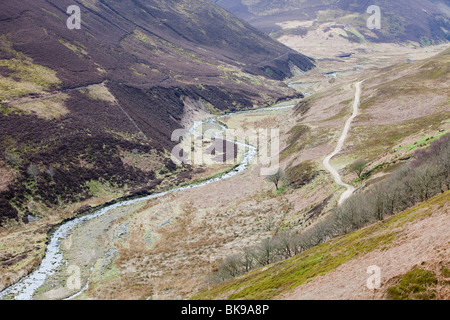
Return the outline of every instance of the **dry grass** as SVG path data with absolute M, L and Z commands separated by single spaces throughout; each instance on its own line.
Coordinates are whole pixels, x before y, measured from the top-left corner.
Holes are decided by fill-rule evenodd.
M 6 190 L 14 178 L 14 173 L 10 168 L 6 167 L 2 161 L 0 161 L 0 192 Z
M 68 99 L 68 94 L 61 94 L 51 98 L 38 100 L 30 102 L 19 104 L 15 104 L 14 108 L 29 114 L 33 114 L 40 118 L 48 120 L 58 119 L 70 112 L 66 107 L 65 104 L 66 99 Z
M 160 156 L 155 153 L 157 152 L 147 153 L 137 153 L 121 151 L 121 156 L 122 162 L 127 165 L 137 168 L 145 172 L 156 171 L 163 167 L 163 161 L 164 159 Z
M 195 291 L 205 286 L 205 276 L 216 267 L 218 261 L 245 246 L 255 243 L 260 239 L 270 235 L 275 230 L 275 226 L 291 208 L 274 200 L 271 204 L 258 202 L 247 198 L 240 203 L 219 210 L 207 209 L 199 209 L 191 202 L 181 203 L 159 204 L 144 209 L 131 220 L 126 220 L 132 223 L 129 229 L 133 230 L 124 243 L 115 243 L 119 248 L 120 254 L 115 264 L 120 273 L 120 277 L 115 278 L 110 282 L 99 282 L 99 290 L 89 290 L 88 296 L 107 298 L 117 298 L 124 294 L 119 291 L 109 296 L 101 296 L 110 288 L 118 285 L 128 288 L 135 288 L 141 285 L 151 290 L 151 296 L 155 299 L 163 299 L 186 298 Z M 171 209 L 173 218 L 170 223 L 156 230 L 152 234 L 151 230 L 155 225 L 155 221 L 161 222 L 162 217 L 166 218 Z M 157 241 L 151 245 L 147 244 L 145 240 L 150 235 Z M 162 216 L 160 209 L 165 211 Z M 132 297 L 137 297 L 135 292 Z M 274 226 L 270 228 L 272 222 Z
M 21 227 L 14 232 L 0 231 L 0 290 L 17 281 L 38 266 L 45 250 L 45 243 L 47 239 L 47 232 L 50 228 L 44 223 L 38 222 L 31 228 Z
M 84 93 L 92 99 L 106 101 L 111 103 L 115 103 L 116 101 L 115 97 L 114 97 L 104 85 L 92 85 L 80 91 Z
M 34 93 L 40 93 L 47 91 L 60 84 L 60 80 L 56 77 L 56 72 L 46 67 L 33 63 L 32 59 L 21 53 L 14 50 L 11 43 L 4 34 L 0 39 L 0 44 L 3 50 L 15 56 L 13 59 L 6 59 L 0 60 L 0 66 L 8 69 L 12 73 L 7 76 L 0 76 L 0 102 L 8 102 L 13 99 L 15 99 Z
M 159 199 L 149 201 L 135 210 L 128 210 L 127 214 L 115 221 L 107 240 L 102 246 L 104 251 L 114 247 L 118 249 L 119 255 L 107 268 L 95 268 L 91 278 L 91 287 L 79 298 L 94 298 L 109 299 L 126 298 L 143 299 L 151 296 L 152 299 L 175 299 L 186 298 L 210 284 L 207 275 L 216 268 L 220 260 L 231 254 L 239 252 L 242 248 L 258 243 L 263 239 L 271 236 L 280 228 L 284 228 L 326 197 L 325 191 L 329 181 L 323 177 L 317 179 L 315 183 L 296 192 L 290 191 L 283 195 L 273 194 L 272 186 L 264 182 L 264 178 L 259 176 L 259 168 L 255 167 L 232 179 L 200 188 L 182 192 Z M 290 112 L 283 111 L 266 114 L 258 114 L 247 117 L 240 115 L 224 121 L 232 128 L 240 127 L 244 122 L 248 128 L 255 126 L 280 126 L 281 121 L 290 118 Z M 127 223 L 129 234 L 120 239 L 114 239 L 115 230 Z M 203 174 L 215 171 L 218 167 L 208 167 Z

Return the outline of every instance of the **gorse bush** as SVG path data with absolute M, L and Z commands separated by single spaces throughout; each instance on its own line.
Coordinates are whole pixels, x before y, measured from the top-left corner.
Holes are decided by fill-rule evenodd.
M 225 280 L 247 272 L 252 269 L 289 258 L 329 240 L 358 230 L 368 225 L 416 205 L 450 189 L 450 135 L 448 134 L 433 142 L 427 150 L 417 150 L 412 161 L 397 170 L 387 178 L 380 182 L 364 193 L 355 194 L 334 210 L 327 218 L 320 221 L 309 228 L 301 231 L 280 231 L 274 237 L 266 239 L 256 246 L 243 249 L 242 254 L 236 254 L 222 261 L 215 272 L 211 276 L 211 280 L 216 282 Z

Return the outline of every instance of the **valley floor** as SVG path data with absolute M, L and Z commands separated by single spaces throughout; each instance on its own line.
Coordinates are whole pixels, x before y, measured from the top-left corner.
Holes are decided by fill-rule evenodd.
M 390 280 L 402 275 L 424 261 L 427 269 L 438 270 L 442 263 L 448 266 L 449 246 L 448 192 L 397 217 L 340 240 L 342 250 L 348 250 L 348 259 L 339 259 L 340 249 L 329 244 L 316 248 L 320 254 L 313 256 L 314 263 L 326 258 L 331 267 L 313 264 L 317 271 L 303 283 L 279 283 L 258 282 L 261 278 L 272 277 L 277 269 L 257 270 L 231 284 L 218 285 L 210 276 L 222 259 L 273 235 L 279 230 L 306 226 L 315 220 L 310 216 L 319 206 L 319 215 L 327 212 L 336 205 L 344 189 L 336 184 L 323 165 L 323 159 L 333 151 L 349 116 L 355 92 L 354 83 L 377 74 L 378 70 L 407 58 L 396 55 L 391 61 L 389 56 L 381 65 L 368 59 L 365 63 L 357 57 L 349 61 L 344 72 L 332 80 L 326 73 L 333 71 L 331 62 L 319 62 L 319 68 L 291 81 L 292 86 L 310 93 L 311 99 L 305 99 L 305 109 L 283 110 L 247 115 L 235 115 L 221 120 L 230 128 L 279 128 L 282 139 L 282 168 L 295 168 L 309 161 L 315 173 L 303 184 L 276 192 L 260 173 L 260 166 L 254 165 L 243 173 L 228 180 L 114 210 L 109 214 L 91 221 L 76 229 L 63 244 L 64 257 L 68 262 L 37 291 L 35 299 L 63 299 L 75 293 L 80 289 L 69 289 L 66 284 L 71 275 L 66 266 L 78 266 L 81 271 L 81 286 L 90 285 L 77 299 L 186 299 L 202 292 L 200 298 L 226 298 L 232 293 L 237 298 L 329 299 L 381 299 Z M 342 176 L 343 180 L 359 189 L 388 174 L 394 165 L 400 164 L 402 157 L 410 156 L 414 148 L 403 148 L 425 137 L 450 128 L 448 103 L 424 112 L 426 116 L 409 114 L 405 116 L 397 109 L 392 109 L 391 123 L 384 122 L 371 113 L 372 109 L 363 109 L 353 124 L 343 150 L 331 163 Z M 355 181 L 356 176 L 344 169 L 360 155 L 370 157 L 370 169 L 389 163 L 365 182 Z M 373 265 L 381 267 L 383 288 L 378 291 L 366 290 L 367 268 Z M 395 131 L 395 140 L 372 141 L 382 135 L 384 125 Z M 376 82 L 363 85 L 363 104 L 375 90 Z M 438 48 L 430 48 L 428 53 L 423 49 L 413 49 L 422 58 L 433 56 Z M 439 298 L 449 298 L 447 289 L 437 287 Z M 348 243 L 360 245 L 364 254 L 356 254 Z M 408 127 L 407 120 L 421 124 Z M 368 243 L 357 242 L 362 234 Z M 439 286 L 449 280 L 439 278 Z M 381 132 L 367 132 L 377 129 Z

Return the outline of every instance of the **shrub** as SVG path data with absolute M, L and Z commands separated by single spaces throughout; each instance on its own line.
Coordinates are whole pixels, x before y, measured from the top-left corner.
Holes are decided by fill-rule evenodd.
M 31 176 L 36 182 L 37 180 L 37 178 L 40 172 L 39 167 L 33 163 L 29 165 L 27 170 L 27 174 Z

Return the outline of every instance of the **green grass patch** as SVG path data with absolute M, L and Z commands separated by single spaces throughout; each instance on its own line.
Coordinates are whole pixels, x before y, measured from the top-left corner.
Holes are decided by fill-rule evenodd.
M 309 127 L 305 125 L 297 125 L 293 127 L 288 133 L 290 136 L 287 141 L 287 145 L 291 145 L 297 142 L 301 136 L 309 130 Z
M 377 126 L 371 125 L 352 128 L 353 132 L 349 139 L 349 144 L 354 145 L 349 152 L 356 157 L 360 157 L 370 159 L 376 159 L 379 154 L 383 154 L 387 150 L 393 150 L 400 144 L 402 140 L 410 136 L 418 135 L 420 132 L 434 130 L 436 131 L 432 139 L 426 140 L 432 136 L 424 136 L 423 141 L 428 143 L 422 147 L 427 147 L 430 143 L 447 132 L 440 133 L 439 130 L 443 122 L 450 117 L 450 112 L 445 111 L 424 117 L 406 121 L 395 125 L 383 125 Z M 415 150 L 412 147 L 411 151 Z M 343 157 L 338 155 L 338 158 Z
M 269 77 L 272 77 L 274 73 L 272 69 L 268 67 L 266 67 L 264 71 Z
M 111 196 L 118 195 L 115 191 L 114 193 L 114 188 L 107 184 L 96 180 L 92 180 L 86 183 L 90 190 L 90 194 L 95 197 Z
M 446 278 L 450 278 L 450 269 L 445 266 L 442 266 L 441 271 L 442 275 Z
M 421 148 L 425 148 L 429 146 L 432 142 L 438 139 L 447 133 L 448 132 L 444 131 L 438 133 L 434 135 L 426 135 L 421 138 L 414 143 L 410 144 L 406 146 L 403 146 L 398 149 L 401 149 L 406 148 L 406 151 L 409 152 Z
M 5 102 L 10 99 L 17 98 L 33 93 L 39 93 L 43 91 L 52 89 L 56 85 L 60 84 L 60 80 L 56 77 L 56 72 L 49 68 L 35 64 L 29 59 L 18 54 L 19 58 L 7 59 L 0 59 L 0 67 L 5 67 L 12 71 L 8 77 L 0 76 L 0 102 Z
M 74 53 L 81 59 L 89 54 L 87 52 L 85 46 L 78 42 L 75 44 L 62 40 L 64 39 L 59 39 L 59 42 Z
M 41 8 L 44 12 L 58 19 L 58 20 L 62 20 L 62 18 L 60 17 L 55 13 L 51 11 L 44 9 L 46 8 Z
M 347 29 L 345 30 L 358 38 L 363 41 L 365 41 L 365 37 L 359 32 L 355 29 Z
M 332 117 L 328 119 L 322 121 L 322 122 L 326 122 L 330 121 L 339 120 L 345 117 L 350 114 L 351 111 L 350 106 L 351 106 L 350 104 L 354 101 L 351 99 L 347 100 L 346 100 L 340 103 L 340 105 L 344 105 L 344 106 L 339 112 L 339 113 Z
M 6 116 L 10 114 L 12 111 L 11 109 L 5 106 L 0 106 L 0 112 L 1 114 Z
M 277 195 L 285 194 L 289 187 L 288 185 L 284 184 L 282 185 L 278 188 L 278 189 L 273 192 Z
M 295 257 L 285 261 L 270 266 L 267 270 L 261 269 L 256 270 L 245 276 L 220 286 L 217 288 L 194 297 L 194 299 L 212 299 L 225 292 L 237 291 L 230 295 L 228 299 L 260 299 L 264 300 L 273 298 L 278 295 L 288 291 L 309 281 L 319 276 L 323 276 L 335 270 L 342 264 L 382 246 L 387 245 L 395 238 L 395 233 L 390 233 L 371 237 L 366 230 L 362 230 L 335 241 L 322 244 Z
M 417 268 L 407 273 L 399 279 L 399 283 L 395 286 L 389 287 L 387 291 L 387 295 L 389 299 L 394 300 L 433 300 L 436 296 L 436 292 L 433 287 L 438 283 L 438 281 L 433 273 L 429 271 Z

